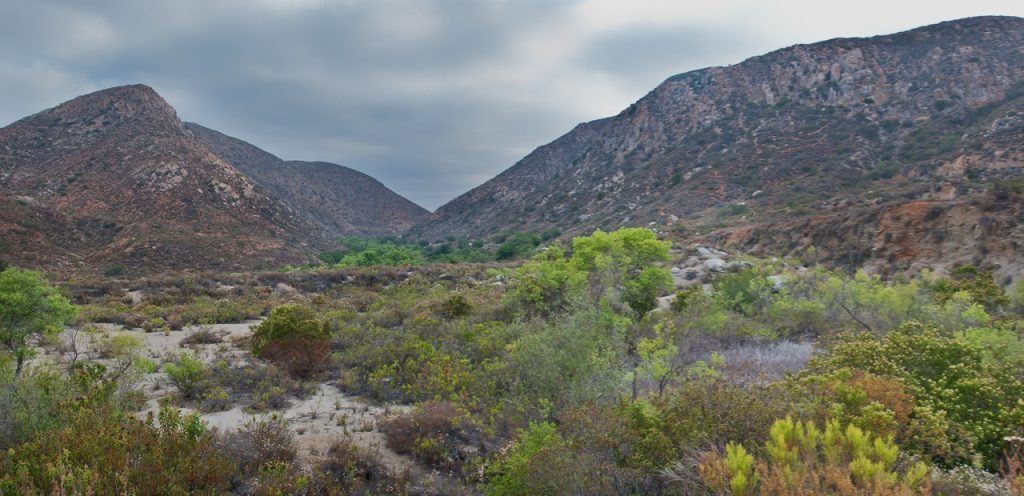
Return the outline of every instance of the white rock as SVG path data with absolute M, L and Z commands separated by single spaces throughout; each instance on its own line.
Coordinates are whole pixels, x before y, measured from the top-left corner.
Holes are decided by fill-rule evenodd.
M 705 269 L 714 272 L 720 272 L 726 269 L 727 265 L 725 261 L 720 258 L 710 258 L 703 263 L 702 266 Z
M 727 263 L 725 269 L 729 271 L 738 271 L 752 267 L 752 265 L 750 262 L 742 261 L 733 261 Z

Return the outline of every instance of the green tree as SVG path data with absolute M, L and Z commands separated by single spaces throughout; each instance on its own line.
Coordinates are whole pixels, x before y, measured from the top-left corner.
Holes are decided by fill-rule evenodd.
M 672 279 L 670 275 L 664 268 L 648 267 L 642 271 L 634 278 L 627 280 L 624 284 L 623 299 L 636 315 L 637 319 L 640 319 L 656 307 L 658 295 L 672 289 Z
M 530 233 L 521 233 L 517 232 L 508 237 L 497 250 L 495 255 L 497 260 L 508 260 L 525 257 L 532 252 L 541 243 L 542 239 L 540 236 Z
M 32 345 L 41 339 L 59 334 L 63 329 L 63 325 L 71 320 L 76 314 L 76 308 L 54 287 L 48 284 L 40 273 L 11 267 L 0 273 L 0 344 L 15 356 L 16 365 L 15 376 L 20 378 L 25 360 L 32 356 Z
M 949 278 L 937 281 L 933 289 L 937 300 L 942 303 L 949 301 L 958 293 L 964 292 L 975 302 L 983 305 L 987 311 L 997 311 L 1010 304 L 1010 299 L 999 285 L 995 283 L 994 277 L 991 271 L 984 271 L 972 266 L 968 265 L 958 267 L 950 271 Z

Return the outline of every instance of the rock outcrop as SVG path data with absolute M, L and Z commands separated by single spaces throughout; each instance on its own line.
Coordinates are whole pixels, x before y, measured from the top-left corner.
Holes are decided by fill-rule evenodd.
M 510 229 L 537 230 L 558 225 L 566 234 L 651 224 L 711 243 L 800 254 L 813 244 L 821 259 L 852 266 L 870 262 L 883 270 L 909 259 L 926 263 L 951 254 L 951 245 L 964 239 L 980 240 L 948 260 L 952 263 L 973 260 L 983 249 L 1020 255 L 1019 220 L 1007 216 L 1020 207 L 984 213 L 971 205 L 995 185 L 1024 171 L 1024 18 L 980 17 L 947 22 L 892 35 L 858 39 L 840 39 L 786 48 L 730 66 L 704 69 L 673 76 L 618 115 L 583 124 L 548 145 L 542 146 L 505 172 L 438 209 L 427 222 L 414 227 L 409 235 L 429 239 L 452 235 L 479 237 Z M 952 208 L 914 229 L 951 229 L 944 249 L 933 236 L 920 238 L 921 232 L 895 232 L 890 218 L 911 202 L 934 200 Z M 984 222 L 1012 233 L 1005 243 L 994 243 L 985 232 L 961 233 L 956 226 Z M 838 246 L 851 237 L 859 240 L 852 246 Z

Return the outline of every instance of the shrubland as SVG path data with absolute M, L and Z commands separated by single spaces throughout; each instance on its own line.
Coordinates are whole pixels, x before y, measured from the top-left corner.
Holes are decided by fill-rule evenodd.
M 236 398 L 253 410 L 273 411 L 317 381 L 328 381 L 349 393 L 384 403 L 409 405 L 381 423 L 389 449 L 451 479 L 461 491 L 491 494 L 1024 494 L 1020 453 L 1024 424 L 1024 352 L 1021 287 L 1001 288 L 986 270 L 974 267 L 886 279 L 775 260 L 750 259 L 730 270 L 681 284 L 668 270 L 681 255 L 647 229 L 619 229 L 541 246 L 522 263 L 432 264 L 427 257 L 384 266 L 252 275 L 160 291 L 173 306 L 210 297 L 259 306 L 266 318 L 247 340 L 256 362 L 246 365 L 220 360 L 207 364 L 186 353 L 164 367 L 184 404 L 219 410 L 218 397 Z M 0 464 L 0 486 L 9 493 L 73 483 L 96 489 L 130 487 L 145 494 L 154 482 L 185 491 L 321 494 L 427 491 L 344 439 L 315 461 L 298 461 L 281 421 L 250 425 L 233 434 L 212 432 L 165 404 L 156 423 L 131 416 L 138 403 L 129 388 L 109 386 L 121 380 L 85 361 L 69 371 L 30 366 L 25 378 L 15 379 L 12 362 L 4 365 L 2 447 L 18 455 Z M 105 464 L 85 465 L 87 454 L 113 446 L 129 432 L 133 441 L 122 448 L 142 462 L 124 465 L 100 456 Z M 106 434 L 90 437 L 78 432 L 90 417 Z M 64 455 L 55 449 L 69 435 L 81 444 Z M 86 305 L 108 308 L 93 295 Z

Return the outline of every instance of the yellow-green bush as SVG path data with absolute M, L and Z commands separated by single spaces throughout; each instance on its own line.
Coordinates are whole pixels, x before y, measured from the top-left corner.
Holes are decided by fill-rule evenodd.
M 829 421 L 823 431 L 811 422 L 799 422 L 787 417 L 773 423 L 763 449 L 766 457 L 758 461 L 740 444 L 728 443 L 724 454 L 713 451 L 705 453 L 699 467 L 700 476 L 709 489 L 720 495 L 806 495 L 829 494 L 856 495 L 898 495 L 929 494 L 928 467 L 920 462 L 898 468 L 899 449 L 890 438 L 880 438 L 851 424 L 843 426 L 836 421 Z

